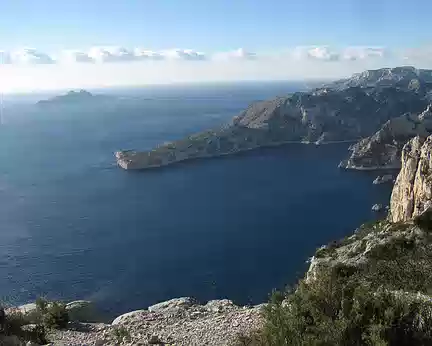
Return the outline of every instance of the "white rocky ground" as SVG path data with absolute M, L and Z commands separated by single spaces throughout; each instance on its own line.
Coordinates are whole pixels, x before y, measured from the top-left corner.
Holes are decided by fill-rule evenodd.
M 178 298 L 154 305 L 145 310 L 139 310 L 122 315 L 115 319 L 112 324 L 70 323 L 68 330 L 52 332 L 49 337 L 53 345 L 63 346 L 94 345 L 188 345 L 212 345 L 217 346 L 232 345 L 238 334 L 249 333 L 260 328 L 263 322 L 261 315 L 262 306 L 246 307 L 235 306 L 230 300 L 219 300 L 211 301 L 204 305 L 199 305 L 190 298 Z

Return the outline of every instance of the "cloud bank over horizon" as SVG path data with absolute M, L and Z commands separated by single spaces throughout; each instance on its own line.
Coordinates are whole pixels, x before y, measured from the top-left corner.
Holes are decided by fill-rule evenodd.
M 347 61 L 378 58 L 383 58 L 391 53 L 386 48 L 382 47 L 358 47 L 356 46 L 339 49 L 335 49 L 328 46 L 312 46 L 294 47 L 283 52 L 263 53 L 249 51 L 244 48 L 239 48 L 234 50 L 210 53 L 201 52 L 191 49 L 180 49 L 178 48 L 156 51 L 140 48 L 129 48 L 118 46 L 109 46 L 107 47 L 93 47 L 87 50 L 64 50 L 54 53 L 49 53 L 40 51 L 34 48 L 27 48 L 11 51 L 0 50 L 0 64 L 41 64 L 84 63 L 107 63 L 130 62 L 152 60 L 158 61 L 163 60 L 208 61 L 245 60 L 268 59 L 284 57 L 290 59 L 307 59 L 332 62 L 337 61 Z
M 8 92 L 78 88 L 91 88 L 156 84 L 261 80 L 279 80 L 336 79 L 369 69 L 410 65 L 420 68 L 432 68 L 432 47 L 395 50 L 384 47 L 356 46 L 337 48 L 329 46 L 302 46 L 271 52 L 255 52 L 242 48 L 217 52 L 202 52 L 197 50 L 176 48 L 156 51 L 142 48 L 129 48 L 118 46 L 112 47 L 95 47 L 85 50 L 64 50 L 56 52 L 45 52 L 32 48 L 27 48 L 10 51 L 0 51 L 0 92 Z

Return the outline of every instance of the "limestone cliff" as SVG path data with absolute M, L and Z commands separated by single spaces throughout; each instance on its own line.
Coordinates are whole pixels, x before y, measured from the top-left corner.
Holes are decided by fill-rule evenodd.
M 340 167 L 350 169 L 370 170 L 371 169 L 391 169 L 400 168 L 401 156 L 402 149 L 407 141 L 417 135 L 425 137 L 432 133 L 432 105 L 429 105 L 421 114 L 405 114 L 399 117 L 388 120 L 374 135 L 363 139 L 354 145 L 350 147 L 351 155 L 349 159 L 341 162 Z
M 425 140 L 420 137 L 416 137 L 409 141 L 404 147 L 402 153 L 402 168 L 397 178 L 392 194 L 390 204 L 390 212 L 389 219 L 393 222 L 407 221 L 412 218 L 420 215 L 429 207 L 432 196 L 432 135 Z

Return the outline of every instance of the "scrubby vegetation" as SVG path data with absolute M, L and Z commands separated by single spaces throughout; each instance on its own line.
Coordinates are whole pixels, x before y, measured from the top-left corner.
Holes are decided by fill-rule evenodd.
M 125 341 L 129 341 L 131 340 L 131 336 L 128 330 L 123 326 L 116 326 L 116 327 L 112 329 L 112 334 L 118 345 Z
M 268 305 L 265 309 L 264 315 L 266 320 L 263 330 L 251 336 L 243 336 L 239 338 L 238 345 L 264 346 L 281 345 L 316 345 L 329 346 L 338 345 L 342 346 L 349 345 L 432 345 L 432 301 L 421 301 L 414 295 L 411 299 L 398 291 L 390 291 L 383 289 L 374 290 L 365 283 L 361 283 L 349 277 L 355 276 L 349 268 L 340 268 L 324 274 L 315 282 L 309 284 L 302 281 L 294 292 L 277 292 L 273 294 Z
M 36 310 L 32 315 L 32 320 L 17 308 L 10 308 L 5 315 L 5 319 L 3 329 L 0 334 L 6 336 L 16 336 L 22 341 L 31 341 L 40 344 L 47 344 L 47 331 L 51 329 L 61 329 L 66 327 L 69 320 L 68 314 L 65 305 L 60 302 L 50 302 L 42 298 L 38 298 L 36 301 Z
M 313 279 L 301 280 L 295 290 L 283 292 L 274 292 L 264 312 L 265 322 L 264 328 L 253 335 L 240 336 L 237 345 L 261 346 L 306 345 L 322 346 L 369 345 L 373 346 L 414 345 L 432 345 L 432 265 L 431 248 L 432 240 L 427 221 L 422 220 L 415 223 L 402 223 L 392 224 L 382 221 L 363 226 L 352 236 L 319 249 L 315 258 L 326 258 L 315 272 Z M 360 245 L 362 260 L 358 262 L 349 256 L 351 250 L 342 246 Z M 364 246 L 368 241 L 368 249 Z M 344 260 L 340 260 L 339 256 L 343 256 Z
M 58 302 L 49 302 L 42 298 L 36 300 L 37 309 L 40 316 L 40 321 L 42 325 L 49 329 L 61 329 L 66 327 L 69 321 L 69 317 L 64 303 Z
M 3 328 L 2 333 L 5 336 L 15 336 L 19 339 L 23 341 L 31 341 L 40 344 L 47 344 L 46 331 L 45 327 L 41 324 L 35 324 L 30 327 L 26 328 L 28 322 L 25 317 L 19 309 L 12 309 L 6 314 Z

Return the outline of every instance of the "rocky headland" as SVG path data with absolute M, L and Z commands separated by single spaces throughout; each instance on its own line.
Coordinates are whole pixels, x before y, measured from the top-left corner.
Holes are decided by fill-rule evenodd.
M 368 71 L 308 92 L 298 92 L 271 100 L 254 103 L 223 127 L 191 135 L 186 138 L 163 144 L 149 151 L 128 150 L 115 152 L 115 156 L 119 166 L 125 169 L 143 169 L 160 167 L 187 160 L 233 154 L 261 147 L 279 145 L 287 143 L 311 143 L 320 144 L 347 141 L 357 141 L 370 136 L 385 124 L 390 121 L 386 128 L 397 129 L 399 139 L 399 128 L 405 128 L 404 119 L 391 121 L 407 113 L 417 115 L 423 112 L 430 102 L 432 86 L 432 74 L 427 70 L 419 70 L 412 67 L 397 68 Z M 397 150 L 388 154 L 390 163 L 383 159 L 383 163 L 389 166 L 397 161 Z
M 340 163 L 340 167 L 348 169 L 368 170 L 383 169 L 399 169 L 401 166 L 401 158 L 402 148 L 409 139 L 418 135 L 424 137 L 432 133 L 432 106 L 430 103 L 425 110 L 418 114 L 412 114 L 408 113 L 393 119 L 387 121 L 376 133 L 369 137 L 363 139 L 349 148 L 352 152 L 349 159 Z

